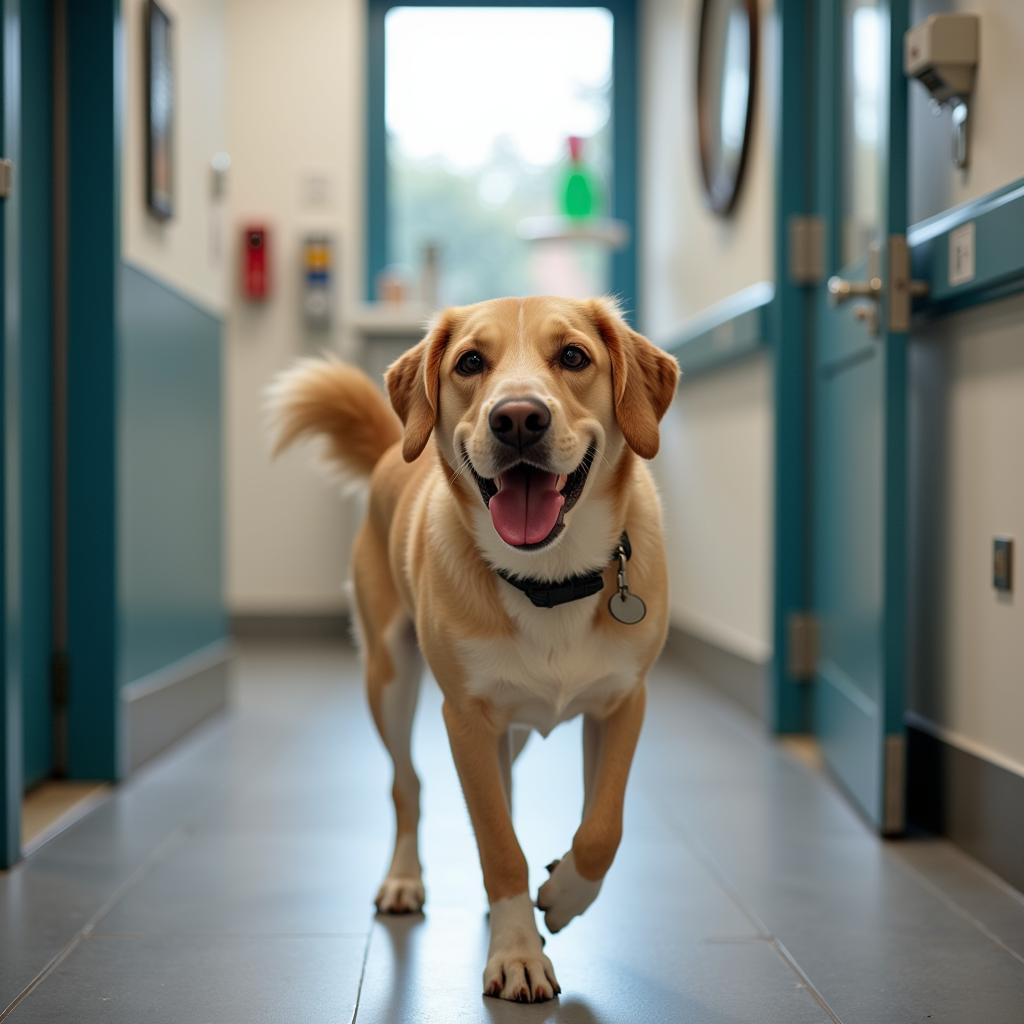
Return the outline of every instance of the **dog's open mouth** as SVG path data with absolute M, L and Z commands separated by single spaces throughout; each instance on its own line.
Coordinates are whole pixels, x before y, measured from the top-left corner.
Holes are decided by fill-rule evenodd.
M 496 532 L 508 545 L 527 550 L 539 548 L 551 542 L 564 529 L 564 516 L 576 503 L 583 491 L 595 454 L 592 444 L 575 470 L 568 474 L 556 474 L 525 462 L 509 467 L 492 480 L 473 473 L 485 505 L 489 510 Z

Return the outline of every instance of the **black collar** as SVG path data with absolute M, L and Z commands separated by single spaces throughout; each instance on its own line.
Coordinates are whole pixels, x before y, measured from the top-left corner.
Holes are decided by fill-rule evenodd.
M 527 596 L 536 607 L 550 608 L 591 596 L 600 592 L 604 587 L 603 569 L 587 573 L 575 575 L 559 581 L 544 581 L 534 578 L 518 576 L 500 568 L 495 570 L 500 577 Z M 631 557 L 631 545 L 627 534 L 624 530 L 617 547 L 610 557 L 610 561 L 617 559 L 620 546 L 627 560 Z

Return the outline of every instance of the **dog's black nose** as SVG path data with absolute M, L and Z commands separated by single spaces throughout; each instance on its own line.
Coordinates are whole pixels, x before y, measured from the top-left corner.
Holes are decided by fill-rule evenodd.
M 489 425 L 494 436 L 503 443 L 521 450 L 539 441 L 547 431 L 551 421 L 551 414 L 549 408 L 537 398 L 514 398 L 501 401 L 492 410 L 489 416 Z

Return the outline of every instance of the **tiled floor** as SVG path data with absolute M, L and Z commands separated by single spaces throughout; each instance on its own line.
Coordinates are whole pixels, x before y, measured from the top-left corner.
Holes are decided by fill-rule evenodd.
M 535 1007 L 501 1003 L 480 996 L 486 933 L 483 896 L 473 843 L 440 723 L 438 696 L 428 684 L 418 723 L 416 755 L 424 780 L 424 848 L 428 897 L 426 918 L 374 920 L 370 903 L 388 854 L 390 776 L 365 711 L 354 657 L 345 649 L 249 646 L 240 657 L 236 709 L 142 772 L 103 805 L 0 880 L 0 1016 L 22 1024 L 327 1022 L 374 1024 L 565 1021 L 583 1024 L 794 1024 L 843 1021 L 847 1024 L 1024 1024 L 1024 902 L 944 842 L 881 844 L 827 782 L 797 758 L 767 741 L 747 717 L 663 663 L 652 682 L 649 714 L 629 795 L 624 845 L 596 905 L 546 945 L 565 989 L 560 1001 Z M 574 724 L 528 747 L 516 770 L 516 819 L 537 885 L 547 861 L 565 851 L 581 800 L 578 724 Z

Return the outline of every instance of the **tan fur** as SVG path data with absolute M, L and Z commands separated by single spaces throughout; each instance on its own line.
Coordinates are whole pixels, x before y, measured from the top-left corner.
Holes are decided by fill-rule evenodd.
M 382 910 L 418 909 L 423 893 L 415 836 L 419 818 L 419 785 L 408 756 L 408 710 L 416 695 L 404 661 L 409 626 L 442 690 L 445 725 L 475 831 L 494 927 L 485 983 L 488 993 L 517 998 L 523 964 L 547 965 L 526 989 L 527 999 L 548 999 L 557 988 L 550 962 L 542 957 L 533 917 L 522 910 L 527 883 L 526 861 L 514 832 L 507 797 L 509 728 L 522 722 L 545 731 L 575 713 L 585 715 L 586 806 L 571 847 L 538 897 L 550 928 L 561 927 L 594 898 L 620 842 L 625 785 L 643 717 L 645 676 L 665 641 L 668 599 L 659 503 L 645 460 L 658 450 L 658 424 L 674 394 L 679 372 L 674 360 L 626 326 L 612 302 L 536 298 L 498 300 L 443 312 L 425 338 L 388 369 L 386 386 L 402 429 L 365 378 L 336 364 L 303 364 L 279 386 L 280 449 L 302 434 L 326 434 L 335 460 L 364 474 L 371 471 L 368 513 L 352 552 L 356 607 L 364 638 L 368 694 L 373 716 L 395 763 L 396 852 L 377 901 Z M 547 436 L 550 472 L 567 474 L 580 464 L 589 445 L 598 449 L 582 497 L 566 516 L 563 534 L 541 551 L 527 552 L 507 546 L 496 534 L 465 458 L 481 476 L 491 477 L 496 443 L 488 428 L 488 413 L 497 401 L 529 394 L 545 402 L 553 417 Z M 600 595 L 554 609 L 537 609 L 494 572 L 496 565 L 510 572 L 556 579 L 603 566 L 605 585 Z M 640 624 L 623 625 L 607 611 L 617 575 L 610 553 L 625 528 L 634 548 L 628 568 L 629 587 L 647 603 L 648 615 Z M 562 368 L 558 356 L 567 343 L 583 349 L 591 363 L 580 373 Z M 460 356 L 471 349 L 483 355 L 487 371 L 469 378 L 455 371 Z
M 399 439 L 401 427 L 394 413 L 379 390 L 363 372 L 332 358 L 302 360 L 277 379 L 269 394 L 271 411 L 276 419 L 275 455 L 303 436 L 320 435 L 328 442 L 325 457 L 341 474 L 368 477 L 385 451 Z

